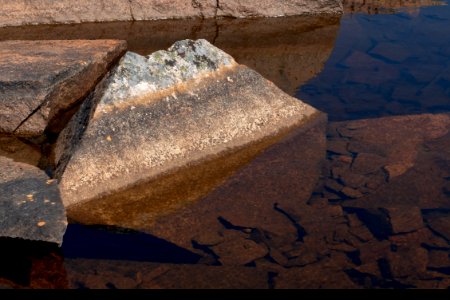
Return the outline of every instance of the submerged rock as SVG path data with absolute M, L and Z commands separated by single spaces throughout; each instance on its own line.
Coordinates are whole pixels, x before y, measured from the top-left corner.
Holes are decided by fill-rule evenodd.
M 69 113 L 95 86 L 108 70 L 110 66 L 125 52 L 126 42 L 109 40 L 85 41 L 8 41 L 0 42 L 0 133 L 5 133 L 23 136 L 40 136 L 47 127 L 60 127 L 59 123 L 64 115 Z
M 156 218 L 178 210 L 209 192 L 212 186 L 220 183 L 242 165 L 232 154 L 238 153 L 248 161 L 262 150 L 297 128 L 310 127 L 319 119 L 323 125 L 324 114 L 294 98 L 287 95 L 270 82 L 252 70 L 235 62 L 232 57 L 203 40 L 186 40 L 175 43 L 168 51 L 158 51 L 147 57 L 128 52 L 113 70 L 98 86 L 62 133 L 58 141 L 55 154 L 63 201 L 71 216 L 86 223 L 100 223 L 114 224 L 126 221 L 130 224 L 151 224 Z M 151 180 L 151 195 L 140 195 L 139 189 L 133 190 L 132 195 L 108 198 L 107 196 Z M 308 198 L 316 179 L 311 175 L 312 182 L 302 187 L 303 197 Z M 312 140 L 324 145 L 324 128 L 314 133 Z M 207 184 L 197 184 L 203 173 L 211 175 Z M 219 167 L 220 157 L 227 157 L 230 166 Z M 315 163 L 323 156 L 319 151 L 314 156 Z M 141 206 L 141 215 L 135 215 L 135 208 Z M 251 219 L 257 220 L 257 214 L 254 210 Z M 267 207 L 274 213 L 272 201 Z M 205 170 L 204 162 L 211 162 Z M 215 167 L 220 174 L 214 174 Z M 247 150 L 250 145 L 257 146 Z
M 67 224 L 64 207 L 62 204 L 56 181 L 51 179 L 42 171 L 35 167 L 23 163 L 15 162 L 9 158 L 0 157 L 0 237 L 19 238 L 23 239 L 56 243 L 61 244 Z

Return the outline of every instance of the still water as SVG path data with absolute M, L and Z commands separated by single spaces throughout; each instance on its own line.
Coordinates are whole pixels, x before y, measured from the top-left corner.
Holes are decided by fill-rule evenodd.
M 70 224 L 61 249 L 45 244 L 1 239 L 0 286 L 26 288 L 296 288 L 448 288 L 450 284 L 450 41 L 450 7 L 447 1 L 345 1 L 346 13 L 342 18 L 310 17 L 262 20 L 170 21 L 0 28 L 0 39 L 36 39 L 119 38 L 128 40 L 130 50 L 145 54 L 168 47 L 176 40 L 186 38 L 205 38 L 273 81 L 285 91 L 326 112 L 329 117 L 326 140 L 315 139 L 322 129 L 318 126 L 290 136 L 265 150 L 251 149 L 203 166 L 194 181 L 183 185 L 183 191 L 202 190 L 200 205 L 193 205 L 188 211 L 160 222 L 159 229 L 149 232 L 147 224 L 107 224 L 92 226 Z M 47 166 L 45 154 L 28 141 L 2 136 L 0 146 L 0 154 L 43 167 Z M 142 197 L 146 187 L 116 197 Z
M 342 19 L 337 41 L 332 54 L 326 63 L 323 71 L 314 79 L 301 86 L 296 96 L 328 113 L 330 120 L 335 121 L 396 115 L 449 112 L 450 108 L 450 25 L 450 9 L 445 6 L 432 6 L 427 8 L 405 9 L 398 9 L 396 13 L 370 15 L 362 13 L 348 14 Z

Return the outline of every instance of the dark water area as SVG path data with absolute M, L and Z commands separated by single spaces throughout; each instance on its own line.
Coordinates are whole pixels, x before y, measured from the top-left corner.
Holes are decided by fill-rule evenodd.
M 300 87 L 295 96 L 328 113 L 331 121 L 338 121 L 365 118 L 373 118 L 382 116 L 450 112 L 450 6 L 439 6 L 423 7 L 412 11 L 408 9 L 398 9 L 396 13 L 370 15 L 361 13 L 347 14 L 342 18 L 336 45 L 322 72 L 312 80 Z
M 4 239 L 0 239 L 0 287 L 27 288 L 371 288 L 450 288 L 450 6 L 434 6 L 436 1 L 385 1 L 345 1 L 346 13 L 342 18 L 329 19 L 312 17 L 262 20 L 169 21 L 0 28 L 0 39 L 36 39 L 119 38 L 128 40 L 130 50 L 143 54 L 166 48 L 176 40 L 186 38 L 205 38 L 273 81 L 285 91 L 326 112 L 329 119 L 279 139 L 269 148 L 253 147 L 185 172 L 186 180 L 171 188 L 161 184 L 161 198 L 197 196 L 189 208 L 162 218 L 156 224 L 130 220 L 116 220 L 115 224 L 82 225 L 71 220 L 61 248 L 50 244 Z M 47 166 L 45 149 L 36 142 L 12 137 L 0 137 L 0 155 L 41 167 Z M 114 197 L 146 199 L 148 186 L 119 193 Z

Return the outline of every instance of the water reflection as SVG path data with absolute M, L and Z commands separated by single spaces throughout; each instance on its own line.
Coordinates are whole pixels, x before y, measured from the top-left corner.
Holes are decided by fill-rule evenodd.
M 128 40 L 129 50 L 145 55 L 161 49 L 166 49 L 176 41 L 187 38 L 194 39 L 204 38 L 233 56 L 238 62 L 249 66 L 271 80 L 288 93 L 293 95 L 297 87 L 321 71 L 333 48 L 339 27 L 340 17 L 296 17 L 242 20 L 238 19 L 202 20 L 174 20 L 131 22 L 118 22 L 95 24 L 51 25 L 0 28 L 0 40 L 40 40 L 63 39 L 117 39 Z
M 373 15 L 357 14 L 344 16 L 341 23 L 341 28 L 336 46 L 323 71 L 316 77 L 301 87 L 297 93 L 297 97 L 328 113 L 330 120 L 334 121 L 391 115 L 424 113 L 431 112 L 435 113 L 450 111 L 450 41 L 448 37 L 450 33 L 450 6 L 436 6 L 421 9 L 417 16 L 400 13 L 392 15 Z
M 420 11 L 420 7 L 429 6 L 437 6 L 444 5 L 446 2 L 439 0 L 343 0 L 344 8 L 346 13 L 355 13 L 360 12 L 368 14 L 390 13 L 392 14 L 397 12 L 400 10 L 408 11 L 410 13 L 415 13 Z

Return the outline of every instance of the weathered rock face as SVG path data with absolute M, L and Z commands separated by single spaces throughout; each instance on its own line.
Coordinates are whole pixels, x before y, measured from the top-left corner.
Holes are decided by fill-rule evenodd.
M 34 166 L 38 166 L 41 159 L 41 152 L 38 146 L 28 143 L 24 141 L 17 137 L 11 136 L 4 136 L 0 135 L 0 156 L 6 157 L 18 162 L 22 162 Z
M 295 128 L 308 126 L 318 119 L 323 120 L 323 114 L 311 107 L 285 94 L 274 85 L 247 67 L 236 64 L 232 57 L 202 40 L 195 41 L 186 40 L 175 43 L 168 51 L 158 51 L 147 58 L 128 52 L 108 77 L 103 80 L 60 136 L 55 152 L 63 200 L 71 216 L 86 223 L 99 222 L 106 224 L 117 224 L 122 217 L 128 218 L 129 223 L 150 223 L 160 216 L 178 210 L 202 196 L 241 166 L 242 160 L 248 161 L 262 150 Z M 141 183 L 151 181 L 152 198 L 147 196 L 101 198 Z M 212 172 L 210 186 L 201 184 L 200 192 L 191 193 L 203 171 Z M 214 174 L 214 165 L 224 156 L 230 157 L 229 164 Z M 131 211 L 137 206 L 147 207 L 146 212 L 130 218 Z M 312 141 L 324 140 L 323 131 L 311 137 Z M 314 184 L 314 178 L 305 190 L 308 198 Z M 182 177 L 187 175 L 198 179 L 186 182 Z M 316 163 L 323 154 L 318 151 L 318 158 L 313 159 Z M 205 169 L 205 162 L 209 162 L 209 168 Z M 250 144 L 252 150 L 246 150 Z
M 69 112 L 91 90 L 107 71 L 110 65 L 114 62 L 125 52 L 126 42 L 107 40 L 100 40 L 96 41 L 6 41 L 0 43 L 0 133 L 16 134 L 22 136 L 40 136 L 48 126 L 58 122 L 58 118 Z
M 244 17 L 253 17 L 270 16 L 274 17 L 295 15 L 324 13 L 329 14 L 339 14 L 342 10 L 342 5 L 341 1 L 329 0 L 318 0 L 314 1 L 306 0 L 298 0 L 276 1 L 265 0 L 257 2 L 241 0 L 228 0 L 226 1 L 220 1 L 217 7 L 218 7 L 217 16 Z
M 64 207 L 62 203 L 56 181 L 51 179 L 42 171 L 32 166 L 22 163 L 15 162 L 8 158 L 0 157 L 0 237 L 18 238 L 56 243 L 61 244 L 67 224 Z
M 88 1 L 80 1 L 74 5 L 71 1 L 65 0 L 56 2 L 47 0 L 15 1 L 4 0 L 1 2 L 2 8 L 0 15 L 0 26 L 16 26 L 32 24 L 50 24 L 96 22 L 146 20 L 186 18 L 195 18 L 232 17 L 242 18 L 247 17 L 273 17 L 312 14 L 342 14 L 343 8 L 340 0 L 286 0 L 282 1 L 264 0 L 259 2 L 239 0 L 179 0 L 175 1 L 165 0 L 130 0 L 98 1 L 94 2 Z
M 75 3 L 65 0 L 57 2 L 50 0 L 15 1 L 1 0 L 2 9 L 0 15 L 0 24 L 3 26 L 15 26 L 33 24 L 75 23 L 90 22 L 111 21 L 115 20 L 119 21 L 132 20 L 130 13 L 129 1 L 125 0 L 102 0 L 93 2 L 91 1 L 82 1 Z

